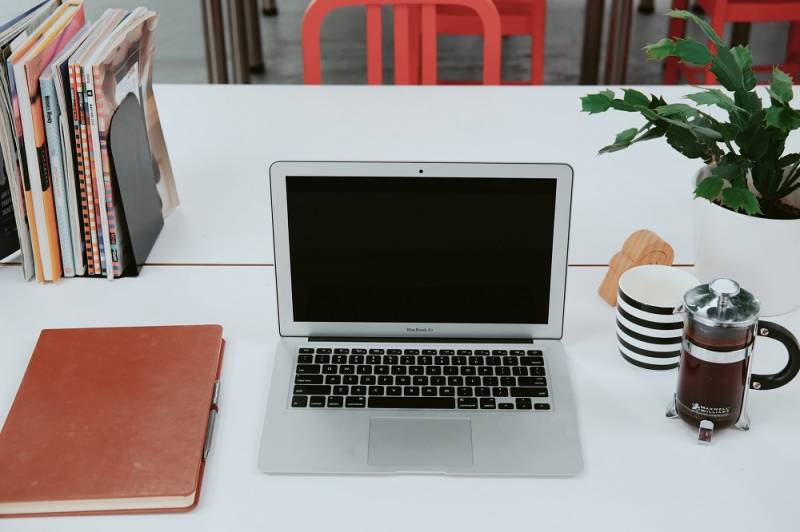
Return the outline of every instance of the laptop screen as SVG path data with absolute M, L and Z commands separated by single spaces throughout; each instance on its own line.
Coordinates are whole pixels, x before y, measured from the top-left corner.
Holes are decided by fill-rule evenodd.
M 557 179 L 528 178 L 334 177 L 287 176 L 286 182 L 294 321 L 305 322 L 495 323 L 520 324 L 543 324 L 548 323 Z

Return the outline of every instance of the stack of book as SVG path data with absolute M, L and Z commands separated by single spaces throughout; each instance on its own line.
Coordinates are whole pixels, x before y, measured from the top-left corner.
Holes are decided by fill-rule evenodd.
M 145 8 L 107 10 L 95 23 L 87 23 L 81 0 L 47 0 L 0 26 L 0 142 L 3 151 L 0 163 L 0 259 L 21 250 L 25 278 L 46 282 L 74 276 L 99 276 L 111 279 L 135 272 L 163 224 L 163 219 L 178 205 L 178 197 L 152 90 L 154 35 L 158 14 Z M 149 244 L 136 243 L 144 225 Z M 143 219 L 141 213 L 156 210 L 157 218 Z M 136 203 L 150 199 L 148 206 Z M 129 145 L 135 154 L 125 153 Z M 143 142 L 135 135 L 140 129 Z

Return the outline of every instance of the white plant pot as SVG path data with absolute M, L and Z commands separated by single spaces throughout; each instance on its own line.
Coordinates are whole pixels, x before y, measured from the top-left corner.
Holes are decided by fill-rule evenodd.
M 745 289 L 754 294 L 762 302 L 762 316 L 773 316 L 787 313 L 800 306 L 800 220 L 777 220 L 760 218 L 737 213 L 702 198 L 693 200 L 693 214 L 695 241 L 695 274 L 703 283 L 722 277 L 734 279 Z M 695 176 L 695 184 L 709 173 L 708 168 L 703 168 Z

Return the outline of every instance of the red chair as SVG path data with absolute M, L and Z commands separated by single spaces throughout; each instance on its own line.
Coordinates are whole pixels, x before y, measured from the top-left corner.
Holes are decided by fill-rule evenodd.
M 394 52 L 395 84 L 418 84 L 421 75 L 421 83 L 425 85 L 437 85 L 437 24 L 436 9 L 438 5 L 451 5 L 469 9 L 475 12 L 483 31 L 483 83 L 487 85 L 500 85 L 500 17 L 491 0 L 313 0 L 306 10 L 302 24 L 302 38 L 305 84 L 321 84 L 321 66 L 320 33 L 322 22 L 331 11 L 343 7 L 366 6 L 367 76 L 367 84 L 383 84 L 381 7 L 392 6 L 394 18 Z
M 726 22 L 792 22 L 792 26 L 785 61 L 781 68 L 795 75 L 800 75 L 800 0 L 697 0 L 697 4 L 705 10 L 710 24 L 718 34 L 723 35 Z M 714 75 L 709 71 L 696 67 L 691 67 L 681 63 L 675 58 L 668 58 L 665 65 L 664 76 L 664 84 L 677 84 L 679 73 L 683 75 L 689 83 L 699 83 L 712 84 L 716 83 Z M 668 36 L 673 38 L 686 36 L 686 21 L 672 18 L 669 23 Z M 688 0 L 673 0 L 672 9 L 687 9 Z M 754 71 L 771 71 L 773 65 L 756 65 Z
M 531 40 L 531 49 L 530 80 L 522 83 L 543 84 L 545 31 L 546 21 L 546 10 L 547 0 L 493 0 L 499 12 L 501 21 L 501 31 L 503 36 L 529 36 Z M 458 6 L 449 6 L 443 5 L 438 7 L 438 30 L 439 34 L 462 35 L 481 35 L 479 20 L 470 11 Z

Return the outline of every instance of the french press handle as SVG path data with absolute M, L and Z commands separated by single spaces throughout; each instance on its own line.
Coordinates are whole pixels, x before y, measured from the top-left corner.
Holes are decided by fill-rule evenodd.
M 788 360 L 786 365 L 780 372 L 770 375 L 753 374 L 751 377 L 750 388 L 758 390 L 766 390 L 778 388 L 788 383 L 797 375 L 800 370 L 800 344 L 797 339 L 792 333 L 782 326 L 772 322 L 760 320 L 758 323 L 756 332 L 758 336 L 772 338 L 782 343 L 788 352 Z

